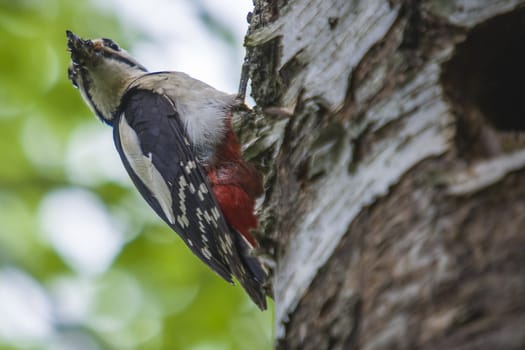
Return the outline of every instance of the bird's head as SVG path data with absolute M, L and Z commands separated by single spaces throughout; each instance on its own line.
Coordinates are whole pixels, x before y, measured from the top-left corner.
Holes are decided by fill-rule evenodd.
M 119 47 L 113 40 L 105 38 L 97 39 L 83 39 L 68 30 L 66 34 L 68 39 L 67 46 L 71 56 L 71 61 L 68 68 L 68 76 L 74 86 L 78 88 L 83 98 L 99 119 L 111 125 L 123 94 L 131 81 L 148 72 L 144 67 L 124 50 Z

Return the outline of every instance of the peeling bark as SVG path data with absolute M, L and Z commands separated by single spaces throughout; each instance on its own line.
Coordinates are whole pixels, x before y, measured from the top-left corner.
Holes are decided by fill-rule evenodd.
M 266 195 L 260 207 L 262 252 L 276 258 L 273 285 L 276 313 L 276 345 L 282 349 L 394 349 L 415 348 L 438 349 L 521 349 L 525 347 L 525 106 L 521 103 L 525 70 L 525 0 L 508 0 L 390 0 L 256 0 L 246 44 L 250 55 L 252 86 L 258 116 L 241 126 L 242 139 L 251 140 L 245 152 L 266 171 Z

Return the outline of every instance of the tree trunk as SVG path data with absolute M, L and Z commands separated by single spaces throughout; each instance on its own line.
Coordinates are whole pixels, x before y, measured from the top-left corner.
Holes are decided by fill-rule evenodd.
M 252 143 L 246 152 L 266 170 L 266 195 L 261 206 L 261 251 L 276 258 L 273 285 L 275 302 L 277 347 L 283 349 L 525 349 L 525 102 L 525 0 L 256 0 L 247 42 L 251 63 L 252 95 L 264 116 L 250 122 Z

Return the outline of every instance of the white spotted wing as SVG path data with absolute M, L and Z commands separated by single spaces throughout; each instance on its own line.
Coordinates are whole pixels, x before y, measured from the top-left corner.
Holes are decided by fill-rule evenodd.
M 132 90 L 127 95 L 114 126 L 114 138 L 117 149 L 128 173 L 141 194 L 158 215 L 176 231 L 195 254 L 227 281 L 231 282 L 232 264 L 242 265 L 237 254 L 232 248 L 232 233 L 220 212 L 218 205 L 211 191 L 205 171 L 194 154 L 174 105 L 167 97 L 145 90 Z

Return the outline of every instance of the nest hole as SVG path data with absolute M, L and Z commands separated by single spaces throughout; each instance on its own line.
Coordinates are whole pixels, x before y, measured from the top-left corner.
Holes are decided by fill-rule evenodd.
M 485 156 L 496 152 L 525 147 L 525 138 L 522 134 L 525 128 L 525 8 L 523 7 L 512 12 L 492 18 L 472 29 L 463 41 L 456 46 L 453 56 L 443 67 L 442 81 L 446 95 L 452 103 L 457 119 L 457 142 L 460 152 Z M 508 140 L 510 132 L 512 141 L 510 147 Z

